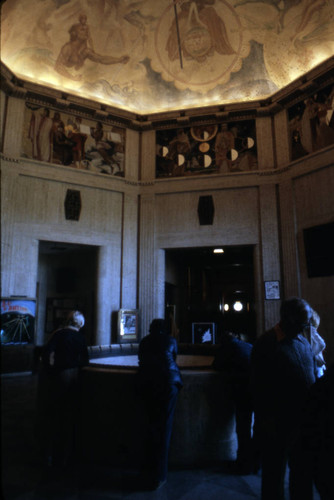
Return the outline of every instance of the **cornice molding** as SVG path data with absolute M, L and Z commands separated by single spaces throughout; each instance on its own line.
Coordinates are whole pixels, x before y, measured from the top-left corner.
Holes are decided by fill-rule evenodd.
M 138 131 L 143 131 L 174 128 L 187 125 L 191 126 L 212 123 L 221 123 L 225 121 L 235 121 L 253 119 L 259 117 L 272 116 L 284 109 L 288 109 L 296 103 L 308 97 L 318 90 L 334 83 L 334 55 L 326 61 L 271 96 L 263 100 L 228 104 L 186 110 L 182 110 L 144 115 L 140 115 L 67 93 L 18 78 L 10 69 L 1 62 L 1 88 L 7 95 L 25 100 L 43 106 L 49 106 L 61 110 L 67 109 L 77 115 L 105 122 L 105 123 Z
M 199 190 L 197 184 L 204 181 L 213 184 L 211 190 L 218 181 L 220 185 L 222 181 L 233 178 L 235 180 L 242 178 L 248 178 L 253 180 L 248 184 L 253 186 L 257 178 L 262 179 L 266 177 L 278 178 L 289 171 L 290 178 L 298 177 L 324 168 L 334 166 L 333 158 L 334 146 L 332 145 L 323 150 L 312 153 L 308 156 L 277 168 L 251 171 L 201 176 L 161 178 L 146 180 L 127 179 L 123 177 L 114 176 L 110 176 L 103 174 L 97 174 L 89 171 L 72 169 L 71 167 L 65 167 L 54 164 L 49 164 L 26 158 L 19 158 L 0 153 L 0 160 L 10 163 L 14 163 L 23 166 L 30 165 L 38 169 L 45 166 L 59 172 L 65 170 L 69 176 L 67 179 L 45 173 L 42 177 L 46 180 L 54 180 L 68 184 L 78 184 L 88 185 L 93 188 L 101 189 L 101 178 L 104 186 L 106 181 L 111 182 L 110 189 L 116 189 L 116 184 L 136 188 L 143 188 L 166 185 L 182 185 L 184 190 L 188 190 L 191 184 L 190 190 Z M 81 179 L 75 180 L 76 174 L 83 174 L 95 179 L 94 182 L 83 183 Z M 32 171 L 25 174 L 31 177 L 41 177 L 41 173 Z M 174 187 L 169 190 L 173 192 Z

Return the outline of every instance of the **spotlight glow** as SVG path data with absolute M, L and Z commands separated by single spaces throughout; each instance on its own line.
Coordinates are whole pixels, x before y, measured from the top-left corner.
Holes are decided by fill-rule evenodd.
M 236 312 L 240 312 L 243 308 L 243 306 L 241 302 L 240 301 L 236 301 L 233 306 L 233 307 Z

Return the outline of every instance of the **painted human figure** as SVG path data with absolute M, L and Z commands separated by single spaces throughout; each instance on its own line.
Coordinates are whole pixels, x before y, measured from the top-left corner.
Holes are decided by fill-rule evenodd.
M 63 45 L 58 56 L 55 66 L 55 70 L 62 75 L 73 80 L 81 80 L 81 75 L 74 75 L 69 72 L 67 68 L 74 68 L 76 71 L 82 68 L 86 59 L 105 65 L 120 63 L 125 65 L 129 60 L 129 56 L 125 55 L 117 57 L 99 54 L 92 49 L 93 44 L 89 28 L 87 24 L 87 19 L 85 15 L 81 15 L 79 18 L 79 22 L 71 26 L 69 31 L 70 41 Z
M 228 130 L 227 124 L 222 124 L 221 131 L 217 133 L 215 143 L 216 163 L 219 168 L 221 172 L 229 171 L 231 169 L 232 161 L 228 157 L 228 152 L 234 148 L 234 144 L 235 138 L 232 132 Z
M 48 108 L 44 108 L 41 114 L 36 114 L 33 112 L 31 117 L 29 129 L 29 137 L 32 143 L 32 157 L 38 160 L 43 161 L 50 162 L 52 157 L 52 136 L 53 122 L 50 116 L 50 111 Z
M 193 0 L 180 3 L 181 12 L 178 16 L 178 22 L 181 34 L 181 47 L 185 59 L 194 60 L 200 62 L 204 62 L 208 57 L 212 56 L 215 52 L 221 55 L 230 55 L 236 53 L 229 41 L 224 21 L 217 13 L 213 5 L 216 0 Z M 179 50 L 176 33 L 176 21 L 174 20 L 170 28 L 166 46 L 169 59 L 174 62 L 179 56 Z

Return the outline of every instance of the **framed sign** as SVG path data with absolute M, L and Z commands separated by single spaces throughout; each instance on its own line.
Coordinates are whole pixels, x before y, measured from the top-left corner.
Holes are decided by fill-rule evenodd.
M 1 298 L 1 344 L 31 344 L 34 342 L 36 310 L 36 299 L 32 299 L 24 297 L 10 297 L 8 298 Z
M 118 332 L 117 337 L 118 343 L 127 343 L 134 342 L 138 341 L 138 310 L 133 310 L 121 309 L 118 313 Z
M 280 298 L 280 282 L 278 281 L 266 281 L 264 282 L 265 286 L 265 299 L 268 300 L 279 300 Z
M 206 323 L 192 323 L 192 344 L 215 344 L 215 323 Z

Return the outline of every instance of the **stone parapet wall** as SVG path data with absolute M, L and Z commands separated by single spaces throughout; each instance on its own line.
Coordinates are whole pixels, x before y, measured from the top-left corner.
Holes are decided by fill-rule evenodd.
M 143 462 L 146 431 L 148 423 L 139 394 L 136 382 L 136 374 L 133 370 L 110 368 L 85 368 L 82 372 L 82 394 L 81 445 L 80 456 L 86 461 L 122 466 L 137 466 Z M 235 459 L 236 445 L 234 406 L 228 395 L 228 387 L 222 374 L 209 370 L 181 370 L 184 385 L 178 398 L 174 421 L 169 460 L 172 466 L 190 466 Z

